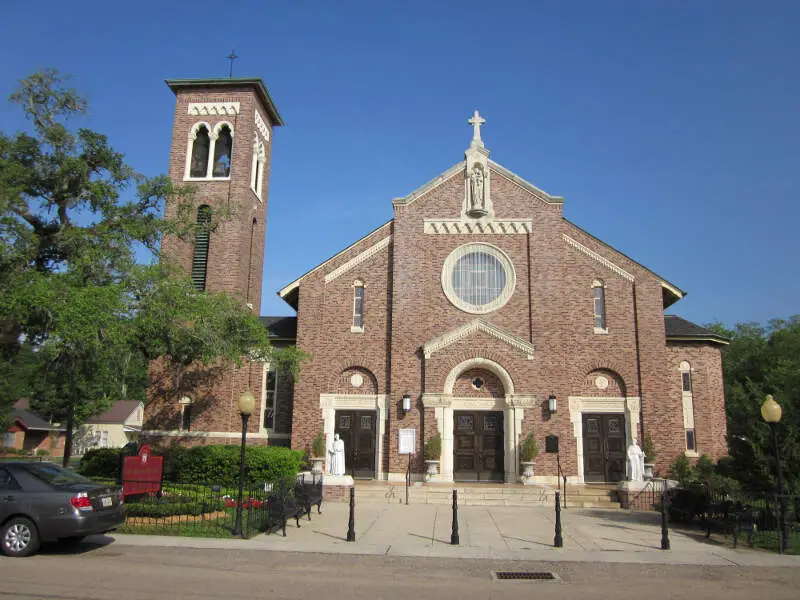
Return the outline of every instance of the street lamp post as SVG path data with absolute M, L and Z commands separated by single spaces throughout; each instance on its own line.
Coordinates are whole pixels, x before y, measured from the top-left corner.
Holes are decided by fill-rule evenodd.
M 782 410 L 771 394 L 766 396 L 765 400 L 761 407 L 761 413 L 764 420 L 771 427 L 775 453 L 776 463 L 778 494 L 778 527 L 780 532 L 779 551 L 784 553 L 789 547 L 789 538 L 788 523 L 786 517 L 786 498 L 784 497 L 781 462 L 777 432 L 777 425 L 781 418 L 782 414 Z
M 238 401 L 238 406 L 242 421 L 241 453 L 240 458 L 240 471 L 238 491 L 238 498 L 236 512 L 236 518 L 234 528 L 233 535 L 238 536 L 243 536 L 242 525 L 242 515 L 243 491 L 245 472 L 245 454 L 247 427 L 248 420 L 254 409 L 255 405 L 255 396 L 248 391 L 241 394 Z

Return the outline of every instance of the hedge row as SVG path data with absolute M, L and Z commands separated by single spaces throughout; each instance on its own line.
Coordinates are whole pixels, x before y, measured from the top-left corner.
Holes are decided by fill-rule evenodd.
M 175 447 L 164 452 L 164 480 L 178 483 L 229 486 L 238 485 L 240 462 L 240 446 L 210 445 L 191 448 Z M 281 447 L 247 446 L 245 453 L 245 463 L 247 479 L 252 483 L 273 482 L 294 478 L 300 469 L 304 456 L 303 452 Z M 95 449 L 87 452 L 82 459 L 78 471 L 87 477 L 116 478 L 120 462 L 120 449 Z
M 223 499 L 217 499 L 204 502 L 161 503 L 141 502 L 132 502 L 126 503 L 126 512 L 129 517 L 151 517 L 156 518 L 172 516 L 181 516 L 185 515 L 198 516 L 202 514 L 209 514 L 222 510 L 225 506 Z

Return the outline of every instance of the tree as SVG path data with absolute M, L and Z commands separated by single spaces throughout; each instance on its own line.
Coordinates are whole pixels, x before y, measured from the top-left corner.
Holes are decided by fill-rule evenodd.
M 197 210 L 190 189 L 174 188 L 165 176 L 148 179 L 135 172 L 109 145 L 105 136 L 85 128 L 70 131 L 65 123 L 86 111 L 87 102 L 52 69 L 24 78 L 11 100 L 21 106 L 33 129 L 11 136 L 0 133 L 0 373 L 21 381 L 21 385 L 0 385 L 0 418 L 23 389 L 33 397 L 32 406 L 66 422 L 67 438 L 63 464 L 70 459 L 73 428 L 82 420 L 104 410 L 115 400 L 145 393 L 143 377 L 148 360 L 159 359 L 181 376 L 191 364 L 211 365 L 240 360 L 245 355 L 282 362 L 296 373 L 296 351 L 272 356 L 266 331 L 241 300 L 219 293 L 200 293 L 193 289 L 187 276 L 166 264 L 136 265 L 134 248 L 142 245 L 158 257 L 160 238 L 166 233 L 185 237 L 194 232 L 190 217 Z M 163 204 L 168 197 L 177 205 L 178 219 L 163 219 Z M 228 216 L 217 210 L 213 227 Z M 135 188 L 134 200 L 125 200 L 122 195 Z
M 753 323 L 738 324 L 731 330 L 718 323 L 712 324 L 710 328 L 730 339 L 730 344 L 722 353 L 728 425 L 728 434 L 731 459 L 724 463 L 725 474 L 738 478 L 748 488 L 763 491 L 773 491 L 775 487 L 775 468 L 773 442 L 770 431 L 759 412 L 766 394 L 772 393 L 781 405 L 784 414 L 777 428 L 785 482 L 791 489 L 800 490 L 800 317 L 796 316 L 786 320 L 772 320 L 766 327 Z

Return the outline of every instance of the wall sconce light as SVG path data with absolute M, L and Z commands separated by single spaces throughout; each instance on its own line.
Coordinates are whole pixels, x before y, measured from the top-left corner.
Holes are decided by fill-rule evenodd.
M 406 393 L 402 396 L 402 408 L 404 415 L 410 411 L 411 407 L 411 399 L 410 394 Z
M 550 394 L 548 398 L 548 409 L 550 413 L 551 414 L 555 414 L 557 411 L 557 399 L 555 395 L 554 394 Z

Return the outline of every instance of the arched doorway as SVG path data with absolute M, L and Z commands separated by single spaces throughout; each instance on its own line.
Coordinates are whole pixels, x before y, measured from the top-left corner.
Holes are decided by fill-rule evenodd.
M 483 358 L 472 358 L 455 366 L 446 377 L 442 393 L 427 393 L 422 396 L 425 407 L 433 409 L 437 428 L 442 438 L 440 481 L 494 481 L 517 482 L 517 441 L 521 430 L 524 408 L 533 406 L 534 398 L 528 395 L 518 396 L 514 395 L 514 385 L 508 372 L 496 362 Z

